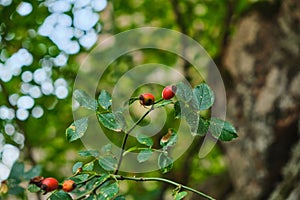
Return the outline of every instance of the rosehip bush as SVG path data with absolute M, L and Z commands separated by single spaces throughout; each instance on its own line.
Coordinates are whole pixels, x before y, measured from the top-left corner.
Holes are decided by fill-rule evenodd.
M 124 139 L 120 145 L 121 152 L 118 156 L 113 153 L 111 144 L 102 145 L 101 151 L 94 149 L 84 150 L 79 152 L 80 155 L 86 157 L 92 157 L 92 160 L 85 163 L 81 162 L 75 163 L 73 167 L 73 176 L 60 184 L 51 178 L 42 179 L 38 178 L 32 179 L 30 186 L 30 191 L 35 192 L 42 190 L 46 193 L 55 190 L 51 195 L 49 199 L 89 199 L 87 200 L 110 199 L 121 200 L 126 198 L 125 194 L 120 194 L 119 183 L 122 181 L 155 181 L 167 183 L 174 186 L 173 197 L 176 200 L 182 199 L 188 194 L 187 191 L 193 192 L 208 199 L 213 199 L 211 196 L 176 182 L 166 179 L 158 177 L 139 177 L 124 173 L 119 176 L 119 171 L 123 162 L 126 158 L 126 154 L 130 152 L 136 152 L 138 164 L 144 163 L 154 158 L 157 159 L 157 166 L 163 173 L 167 173 L 172 169 L 174 161 L 170 153 L 169 153 L 176 144 L 178 140 L 178 134 L 176 128 L 170 126 L 167 131 L 160 139 L 158 145 L 154 145 L 153 138 L 141 133 L 136 136 L 136 146 L 126 148 L 127 140 L 130 134 L 139 124 L 143 122 L 150 112 L 152 112 L 163 107 L 168 107 L 173 109 L 175 119 L 184 119 L 189 127 L 193 137 L 202 137 L 209 134 L 219 140 L 224 141 L 230 141 L 238 136 L 234 127 L 228 122 L 217 118 L 201 116 L 201 111 L 209 111 L 213 104 L 215 99 L 213 91 L 207 84 L 203 83 L 192 89 L 187 85 L 183 83 L 179 83 L 176 85 L 168 86 L 163 89 L 161 99 L 155 100 L 154 94 L 148 93 L 141 94 L 137 97 L 130 98 L 125 104 L 129 107 L 137 100 L 146 111 L 132 126 L 128 128 L 123 108 L 112 110 L 112 97 L 107 91 L 102 90 L 97 99 L 94 99 L 81 90 L 75 90 L 73 96 L 79 103 L 83 107 L 93 111 L 96 115 L 100 125 L 111 131 L 122 133 L 118 135 Z M 66 137 L 69 142 L 77 140 L 84 136 L 88 128 L 89 117 L 85 117 L 75 120 L 66 130 Z M 157 157 L 153 156 L 154 152 L 158 153 Z

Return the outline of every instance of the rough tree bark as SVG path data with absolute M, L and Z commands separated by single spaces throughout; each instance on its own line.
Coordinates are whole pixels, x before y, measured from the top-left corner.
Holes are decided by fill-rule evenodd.
M 271 2 L 269 6 L 261 9 L 254 9 L 242 18 L 229 44 L 222 62 L 223 65 L 231 74 L 234 87 L 227 90 L 228 98 L 228 118 L 238 127 L 239 138 L 230 144 L 224 145 L 229 168 L 230 177 L 232 181 L 233 189 L 225 198 L 230 200 L 265 199 L 279 200 L 284 199 L 295 200 L 300 199 L 300 125 L 299 115 L 300 111 L 300 0 L 283 0 L 279 2 Z

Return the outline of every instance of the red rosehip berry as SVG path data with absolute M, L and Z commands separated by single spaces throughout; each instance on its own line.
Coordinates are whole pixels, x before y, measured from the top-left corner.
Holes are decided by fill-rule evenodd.
M 167 86 L 163 89 L 162 94 L 162 98 L 166 100 L 168 100 L 174 97 L 177 89 L 178 88 L 174 85 L 170 86 Z
M 62 189 L 63 190 L 66 192 L 70 192 L 74 190 L 76 187 L 76 183 L 72 180 L 67 180 L 63 182 Z
M 145 106 L 149 106 L 154 104 L 155 98 L 151 93 L 146 93 L 144 94 L 143 94 L 139 96 L 140 104 Z
M 48 178 L 46 178 L 42 180 L 40 188 L 45 191 L 45 193 L 53 191 L 57 189 L 59 185 L 58 181 L 54 178 L 50 177 Z

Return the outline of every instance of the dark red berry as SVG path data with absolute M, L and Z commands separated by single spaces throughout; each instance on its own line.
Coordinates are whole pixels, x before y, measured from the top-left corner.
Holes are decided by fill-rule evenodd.
M 145 106 L 149 106 L 154 104 L 155 98 L 151 93 L 146 93 L 144 94 L 143 94 L 139 96 L 140 104 Z
M 162 94 L 162 98 L 166 100 L 168 100 L 174 97 L 177 89 L 178 88 L 174 85 L 170 86 L 167 86 L 163 89 Z
M 46 193 L 49 192 L 56 190 L 58 188 L 59 184 L 57 180 L 55 178 L 49 177 L 50 178 L 46 178 L 42 180 L 41 185 L 41 189 L 45 191 Z
M 37 176 L 33 178 L 32 178 L 29 183 L 30 184 L 34 184 L 39 187 L 41 187 L 42 182 L 44 179 L 45 178 L 41 176 Z
M 72 180 L 68 180 L 64 181 L 64 182 L 62 186 L 62 190 L 66 191 L 64 192 L 69 192 L 73 191 L 76 187 L 76 183 Z

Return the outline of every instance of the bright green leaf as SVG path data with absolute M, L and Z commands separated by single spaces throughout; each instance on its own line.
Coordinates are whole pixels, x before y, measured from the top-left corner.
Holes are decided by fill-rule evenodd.
M 91 110 L 94 110 L 94 112 L 97 108 L 97 104 L 96 100 L 89 96 L 85 91 L 79 90 L 75 90 L 73 94 L 73 96 L 75 99 L 80 105 L 81 106 Z
M 21 181 L 21 177 L 23 177 L 24 173 L 24 168 L 25 168 L 23 163 L 17 162 L 15 162 L 11 170 L 11 172 L 9 178 L 10 179 L 14 179 L 18 181 L 18 182 Z
M 126 200 L 124 195 L 119 195 L 121 196 L 117 196 L 116 198 L 113 199 L 116 200 Z
M 195 135 L 196 135 L 198 127 L 199 122 L 199 118 L 200 118 L 199 114 L 193 110 L 188 108 L 181 110 L 183 117 L 184 115 L 185 119 L 189 126 L 192 134 Z
M 82 150 L 77 153 L 81 156 L 83 156 L 88 157 L 86 156 L 98 157 L 100 154 L 98 150 Z
M 191 107 L 189 103 L 186 103 L 182 101 L 177 101 L 174 106 L 175 114 L 175 118 L 182 118 L 184 117 L 189 126 L 191 131 L 193 135 L 196 135 L 197 130 L 199 121 L 199 115 L 196 110 L 195 110 Z
M 153 141 L 152 138 L 149 137 L 145 135 L 141 134 L 140 133 L 137 137 L 137 141 L 141 144 L 143 144 L 150 147 L 151 146 L 153 145 Z
M 83 171 L 92 171 L 94 168 L 94 162 L 90 162 L 86 164 L 83 166 Z
M 196 135 L 201 136 L 207 135 L 206 134 L 208 131 L 209 126 L 209 122 L 206 120 L 200 117 L 199 120 L 198 129 L 196 133 Z
M 178 137 L 177 132 L 173 129 L 170 128 L 168 131 L 168 133 L 163 136 L 160 141 L 160 145 L 163 147 L 167 147 L 175 145 L 178 139 Z
M 99 160 L 99 164 L 104 170 L 109 171 L 114 171 L 116 169 L 117 165 L 117 159 L 114 157 L 110 155 L 105 155 L 107 156 L 100 157 Z
M 159 157 L 158 158 L 158 165 L 162 172 L 162 173 L 166 173 L 170 171 L 172 169 L 173 165 L 173 159 L 169 157 L 166 155 L 164 154 L 166 153 L 160 153 Z
M 105 153 L 110 153 L 112 150 L 112 146 L 110 143 L 105 145 L 101 148 L 101 150 L 104 154 Z
M 193 97 L 193 92 L 191 88 L 191 87 L 186 84 L 182 82 L 180 82 L 180 83 L 176 85 L 177 89 L 176 93 L 176 97 L 180 100 L 185 102 L 189 102 Z
M 121 132 L 124 127 L 120 122 L 117 118 L 118 116 L 114 113 L 106 113 L 102 114 L 98 114 L 98 116 L 97 114 L 99 122 L 105 127 L 109 129 L 117 132 Z
M 79 174 L 73 177 L 78 180 L 80 180 L 77 182 L 82 182 L 87 180 L 89 178 L 89 174 Z
M 95 180 L 94 184 L 93 185 L 92 183 L 93 187 L 97 187 L 101 185 L 105 182 L 110 178 L 110 175 L 108 174 L 102 174 L 102 176 L 96 179 Z
M 72 170 L 73 174 L 75 174 L 78 170 L 80 168 L 84 165 L 83 164 L 82 162 L 77 162 L 73 165 Z
M 174 103 L 174 107 L 175 119 L 177 119 L 181 118 L 181 108 L 180 103 L 181 102 L 177 101 Z
M 112 100 L 111 95 L 106 91 L 104 90 L 103 89 L 98 97 L 98 102 L 101 107 L 106 110 L 108 110 L 112 104 Z
M 88 127 L 88 118 L 86 117 L 81 119 L 80 119 L 73 122 L 66 130 L 66 137 L 69 142 L 75 141 L 76 140 L 82 137 L 86 131 Z
M 24 188 L 18 185 L 13 185 L 13 186 L 9 188 L 8 193 L 8 194 L 18 196 L 22 194 L 24 194 L 25 190 Z
M 213 136 L 217 139 L 221 140 L 222 141 L 230 141 L 235 138 L 238 137 L 237 132 L 233 126 L 228 122 L 224 121 L 220 119 L 214 118 L 213 117 L 210 121 L 209 131 L 210 131 Z
M 34 184 L 29 184 L 29 186 L 27 188 L 28 191 L 32 193 L 35 193 L 41 191 L 41 188 L 37 186 Z
M 207 84 L 203 83 L 195 87 L 193 91 L 194 95 L 197 100 L 198 104 L 198 106 L 197 106 L 199 110 L 206 110 L 210 108 L 213 105 L 214 101 L 214 94 L 213 92 Z
M 174 200 L 180 200 L 184 198 L 188 193 L 185 191 L 177 193 L 176 193 L 174 197 Z
M 91 194 L 84 200 L 97 200 L 97 199 L 95 194 Z
M 145 150 L 141 150 L 138 155 L 137 158 L 138 162 L 139 162 L 141 163 L 146 161 L 152 156 L 153 152 L 151 149 L 143 149 Z
M 110 200 L 110 199 L 105 197 L 103 194 L 99 193 L 100 194 L 97 194 L 96 198 L 97 196 L 96 200 Z
M 99 193 L 106 199 L 110 199 L 114 197 L 119 191 L 119 187 L 117 183 L 118 182 L 115 182 L 111 184 L 103 187 L 101 188 Z
M 99 177 L 95 177 L 89 180 L 85 185 L 85 189 L 88 190 L 92 190 L 103 185 L 110 177 L 110 175 L 108 174 L 101 174 L 101 176 Z
M 63 200 L 61 199 L 66 200 L 72 200 L 72 197 L 67 193 L 62 190 L 59 190 L 59 191 L 52 193 L 50 197 L 48 198 L 51 200 Z

